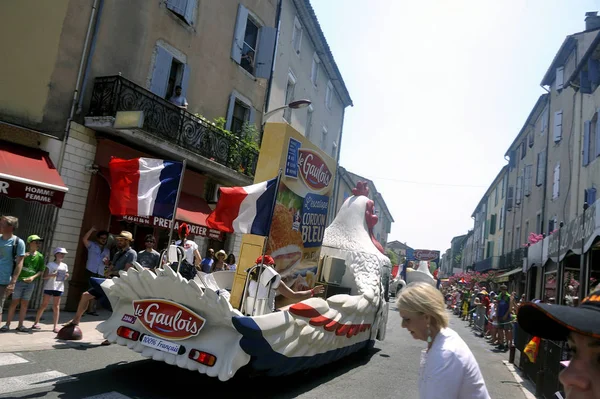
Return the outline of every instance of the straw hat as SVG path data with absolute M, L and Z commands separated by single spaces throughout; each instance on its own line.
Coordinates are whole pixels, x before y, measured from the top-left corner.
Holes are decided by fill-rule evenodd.
M 227 253 L 223 250 L 219 250 L 215 255 L 217 258 L 220 255 L 224 255 L 222 256 L 227 257 Z
M 131 233 L 127 231 L 121 231 L 121 233 L 115 237 L 118 238 L 116 239 L 121 238 L 125 239 L 129 241 L 133 241 L 133 237 Z

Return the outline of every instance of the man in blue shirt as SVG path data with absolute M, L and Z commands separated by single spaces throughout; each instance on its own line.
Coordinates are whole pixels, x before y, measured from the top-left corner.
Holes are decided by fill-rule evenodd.
M 9 296 L 13 291 L 18 278 L 22 269 L 25 252 L 25 244 L 23 240 L 16 237 L 13 232 L 18 226 L 18 218 L 11 216 L 2 216 L 0 219 L 0 307 L 0 324 L 2 316 L 2 310 L 5 298 Z M 16 252 L 16 258 L 14 255 Z

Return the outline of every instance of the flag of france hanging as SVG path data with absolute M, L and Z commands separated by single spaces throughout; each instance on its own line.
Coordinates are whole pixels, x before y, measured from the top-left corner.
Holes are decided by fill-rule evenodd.
M 177 193 L 182 173 L 182 162 L 171 161 L 149 158 L 136 158 L 127 160 L 113 157 L 109 163 L 111 186 L 111 193 L 109 205 L 110 210 L 113 215 L 156 216 L 169 219 L 173 217 Z
M 224 187 L 220 188 L 220 197 L 215 208 L 208 217 L 206 221 L 208 227 L 229 233 L 247 233 L 264 236 L 268 235 L 270 228 L 272 216 L 273 206 L 277 193 L 277 177 L 270 180 L 252 185 L 243 187 Z

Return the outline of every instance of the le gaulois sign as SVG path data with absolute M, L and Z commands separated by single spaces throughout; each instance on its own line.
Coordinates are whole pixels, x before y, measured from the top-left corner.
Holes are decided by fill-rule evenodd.
M 415 250 L 414 253 L 414 257 L 416 260 L 423 261 L 431 261 L 435 260 L 440 257 L 440 253 L 439 251 L 427 250 Z
M 160 299 L 133 300 L 134 315 L 149 332 L 161 338 L 173 340 L 184 340 L 197 335 L 200 331 L 205 323 L 205 319 L 186 307 L 171 301 Z
M 300 148 L 298 151 L 298 160 L 299 172 L 307 186 L 317 191 L 328 187 L 332 179 L 332 174 L 325 162 L 318 153 L 312 150 L 304 148 Z

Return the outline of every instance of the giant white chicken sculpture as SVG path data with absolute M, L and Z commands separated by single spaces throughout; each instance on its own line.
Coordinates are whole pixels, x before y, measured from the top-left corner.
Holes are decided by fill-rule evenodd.
M 198 278 L 188 281 L 168 267 L 158 270 L 156 274 L 137 265 L 113 280 L 106 280 L 100 284 L 110 300 L 113 312 L 110 318 L 98 326 L 106 339 L 125 346 L 152 359 L 218 377 L 222 381 L 232 378 L 239 368 L 248 365 L 256 370 L 272 376 L 290 374 L 300 370 L 317 367 L 373 345 L 375 339 L 384 340 L 388 308 L 383 295 L 382 275 L 384 267 L 390 263 L 381 246 L 373 237 L 373 228 L 377 221 L 372 200 L 368 199 L 367 183 L 359 183 L 352 196 L 345 201 L 334 221 L 325 231 L 321 255 L 345 261 L 347 267 L 341 285 L 350 289 L 350 294 L 335 295 L 325 299 L 314 297 L 295 304 L 287 309 L 259 316 L 245 316 L 232 306 L 223 290 L 213 289 Z

